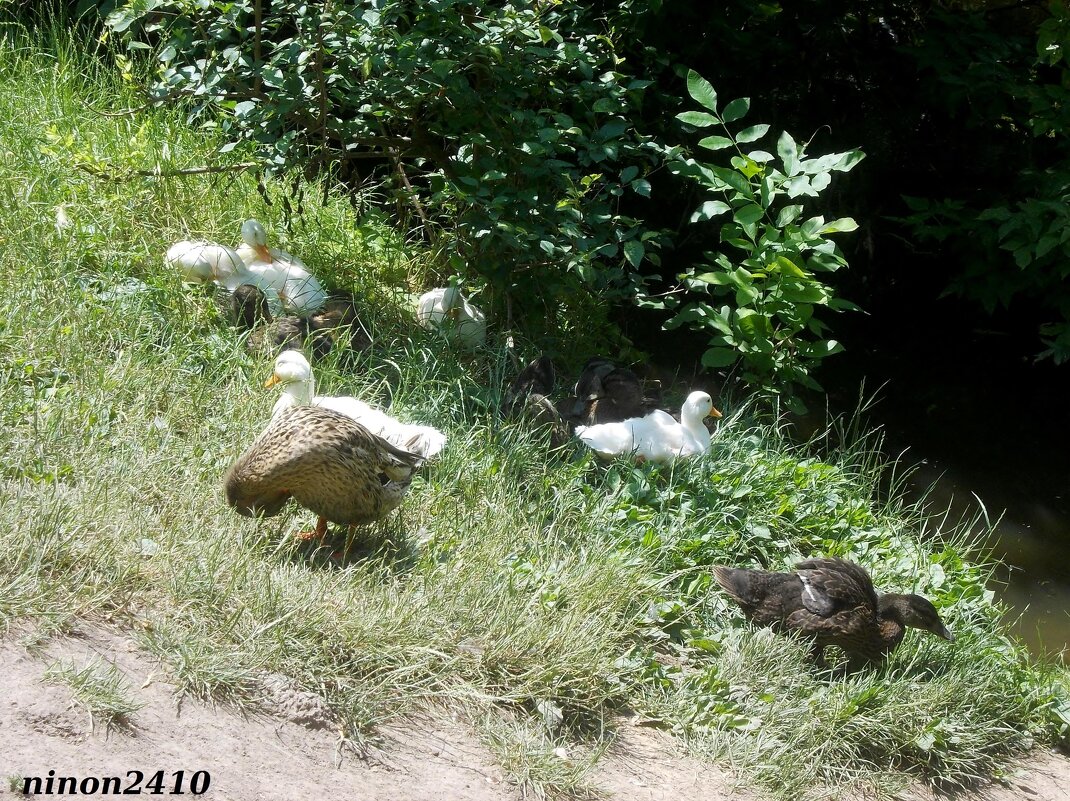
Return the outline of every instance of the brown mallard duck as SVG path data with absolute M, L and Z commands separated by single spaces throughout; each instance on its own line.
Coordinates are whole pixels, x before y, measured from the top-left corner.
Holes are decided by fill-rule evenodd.
M 592 357 L 585 365 L 575 385 L 572 406 L 567 415 L 573 423 L 588 426 L 614 422 L 643 417 L 661 405 L 660 385 L 654 388 L 654 393 L 647 393 L 643 383 L 633 370 L 616 365 L 613 361 L 603 357 Z
M 753 622 L 786 632 L 797 631 L 814 640 L 813 655 L 819 665 L 824 665 L 824 648 L 829 645 L 838 646 L 855 661 L 878 662 L 899 645 L 907 627 L 920 628 L 952 642 L 954 637 L 944 624 L 932 603 L 916 594 L 877 593 L 867 572 L 855 563 L 840 558 L 815 558 L 798 563 L 791 573 L 714 566 L 714 575 L 726 592 L 741 606 L 746 617 Z
M 232 465 L 225 476 L 224 486 L 227 503 L 243 516 L 275 516 L 291 498 L 320 516 L 313 535 L 323 538 L 328 521 L 351 525 L 369 524 L 381 519 L 400 504 L 416 470 L 424 461 L 419 455 L 400 449 L 339 412 L 314 406 L 297 406 L 283 410 Z
M 551 445 L 556 448 L 568 440 L 570 432 L 559 411 L 549 396 L 553 391 L 556 380 L 556 372 L 552 361 L 547 356 L 542 355 L 529 363 L 519 374 L 504 395 L 501 408 L 504 416 L 517 418 L 525 416 L 536 424 L 551 427 Z
M 284 350 L 299 350 L 307 346 L 313 359 L 322 359 L 329 353 L 337 340 L 348 340 L 348 347 L 353 350 L 365 350 L 371 345 L 371 341 L 356 315 L 355 306 L 351 299 L 339 298 L 328 298 L 318 311 L 306 318 L 290 315 L 273 318 L 264 292 L 249 283 L 237 286 L 231 296 L 231 314 L 236 325 L 249 332 L 245 345 L 250 353 L 271 357 Z

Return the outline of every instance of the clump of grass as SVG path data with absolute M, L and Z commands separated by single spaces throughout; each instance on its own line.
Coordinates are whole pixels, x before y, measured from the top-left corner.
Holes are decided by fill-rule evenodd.
M 456 352 L 413 324 L 410 302 L 427 262 L 375 217 L 354 218 L 351 205 L 332 191 L 292 227 L 257 193 L 255 177 L 101 181 L 72 166 L 81 157 L 126 164 L 186 166 L 214 159 L 214 141 L 162 110 L 115 118 L 89 113 L 84 104 L 134 106 L 136 99 L 102 56 L 89 60 L 63 33 L 41 42 L 9 27 L 0 39 L 0 114 L 16 123 L 0 129 L 0 269 L 7 278 L 0 308 L 0 426 L 0 626 L 20 618 L 61 625 L 80 617 L 105 616 L 130 626 L 186 694 L 241 704 L 258 703 L 264 673 L 280 673 L 327 700 L 350 742 L 368 741 L 383 722 L 433 704 L 477 711 L 470 718 L 522 788 L 547 795 L 583 792 L 585 762 L 556 752 L 597 754 L 615 712 L 628 706 L 660 718 L 696 751 L 729 762 L 786 799 L 862 787 L 883 795 L 915 777 L 957 787 L 984 778 L 1031 739 L 1067 738 L 1067 673 L 1028 661 L 1024 649 L 1006 636 L 984 556 L 968 556 L 976 529 L 882 497 L 875 443 L 863 436 L 835 449 L 792 445 L 778 424 L 739 404 L 722 424 L 709 457 L 669 467 L 595 464 L 578 446 L 548 453 L 545 436 L 497 416 L 501 389 L 512 369 L 502 331 L 478 354 Z M 331 285 L 356 290 L 376 342 L 368 355 L 316 365 L 320 390 L 380 402 L 402 419 L 440 425 L 451 439 L 443 455 L 418 476 L 398 514 L 354 539 L 319 550 L 293 541 L 311 517 L 299 508 L 269 520 L 239 519 L 222 502 L 220 477 L 267 419 L 276 396 L 259 388 L 271 367 L 246 355 L 209 292 L 183 287 L 161 262 L 168 243 L 189 235 L 231 241 L 245 217 L 258 216 Z M 953 646 L 913 633 L 884 668 L 834 680 L 811 669 L 802 643 L 751 628 L 712 585 L 709 567 L 719 563 L 783 568 L 813 553 L 849 556 L 870 568 L 879 588 L 916 590 L 933 599 L 959 639 Z M 55 209 L 62 203 L 73 227 L 56 230 Z M 323 197 L 323 184 L 303 184 L 307 197 Z M 269 199 L 290 190 L 268 181 Z
M 75 703 L 83 707 L 89 714 L 93 727 L 102 722 L 106 730 L 114 729 L 125 730 L 132 728 L 132 715 L 145 705 L 130 698 L 130 688 L 123 673 L 113 664 L 94 658 L 80 667 L 69 661 L 60 661 L 50 664 L 45 673 L 45 681 L 65 685 L 71 692 Z

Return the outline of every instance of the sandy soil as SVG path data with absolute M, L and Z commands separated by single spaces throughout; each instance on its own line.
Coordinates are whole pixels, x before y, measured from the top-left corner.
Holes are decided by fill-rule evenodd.
M 283 677 L 269 677 L 265 683 L 271 697 L 268 714 L 244 715 L 232 709 L 185 700 L 178 705 L 165 673 L 123 636 L 102 628 L 88 627 L 77 635 L 52 641 L 43 653 L 30 654 L 15 635 L 0 641 L 0 796 L 14 795 L 9 777 L 44 776 L 53 768 L 56 776 L 121 776 L 134 769 L 147 773 L 208 770 L 212 784 L 202 798 L 228 801 L 335 798 L 356 801 L 518 801 L 523 795 L 495 764 L 492 756 L 462 723 L 441 718 L 415 721 L 382 732 L 385 743 L 368 759 L 339 751 L 337 732 L 318 697 L 294 690 Z M 654 801 L 685 799 L 756 801 L 760 796 L 751 794 L 725 773 L 680 753 L 668 737 L 643 727 L 625 727 L 619 742 L 600 762 L 591 777 L 603 798 Z M 128 731 L 95 729 L 87 712 L 73 702 L 66 686 L 44 682 L 47 666 L 60 659 L 81 665 L 96 656 L 112 662 L 126 675 L 132 693 L 144 707 L 134 715 Z M 995 800 L 1070 801 L 1070 760 L 1053 754 L 1036 755 L 1008 786 L 994 786 L 969 797 Z M 931 799 L 921 790 L 903 798 Z

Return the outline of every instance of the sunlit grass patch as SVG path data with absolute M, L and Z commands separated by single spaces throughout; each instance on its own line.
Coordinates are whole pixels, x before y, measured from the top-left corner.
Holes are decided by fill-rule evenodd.
M 45 673 L 45 681 L 65 685 L 71 692 L 74 702 L 89 713 L 93 726 L 101 725 L 106 729 L 130 729 L 133 715 L 144 705 L 132 698 L 128 681 L 116 666 L 96 658 L 81 666 L 69 661 L 52 662 Z

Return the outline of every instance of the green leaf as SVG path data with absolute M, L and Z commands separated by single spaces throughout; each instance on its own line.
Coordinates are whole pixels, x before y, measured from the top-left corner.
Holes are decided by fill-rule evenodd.
M 638 178 L 630 183 L 630 186 L 635 193 L 645 197 L 650 197 L 651 187 L 650 182 L 643 178 Z
M 729 211 L 731 207 L 726 203 L 722 201 L 706 201 L 694 212 L 690 218 L 691 222 L 704 221 Z
M 687 111 L 676 115 L 677 119 L 686 124 L 698 127 L 707 127 L 721 123 L 718 118 L 705 112 L 695 111 Z
M 850 170 L 865 158 L 865 153 L 859 150 L 853 150 L 843 154 L 843 156 L 832 169 L 836 171 L 846 172 Z
M 711 348 L 703 353 L 701 360 L 703 366 L 711 368 L 717 368 L 729 366 L 736 361 L 739 355 L 736 351 L 724 348 Z
M 842 232 L 850 232 L 857 229 L 858 225 L 853 218 L 847 217 L 834 220 L 828 223 L 819 229 L 816 233 L 823 234 Z
M 778 215 L 776 223 L 777 227 L 783 228 L 795 221 L 802 212 L 804 206 L 795 204 L 797 205 L 789 205 L 782 208 Z
M 732 277 L 725 272 L 721 271 L 716 271 L 699 274 L 695 276 L 692 280 L 703 283 L 721 286 L 728 285 L 733 283 Z
M 623 169 L 620 175 L 620 179 L 622 183 L 629 183 L 638 176 L 639 168 L 631 164 Z
M 627 260 L 632 266 L 638 268 L 645 254 L 645 247 L 639 240 L 629 240 L 623 244 L 624 253 Z
M 736 221 L 742 225 L 751 225 L 759 221 L 764 215 L 764 211 L 759 205 L 753 204 L 749 204 L 735 211 L 733 216 Z
M 792 137 L 785 131 L 781 135 L 777 143 L 777 152 L 784 165 L 784 171 L 786 175 L 790 177 L 796 175 L 799 170 L 797 145 Z
M 711 111 L 716 112 L 717 102 L 717 95 L 712 85 L 693 70 L 689 70 L 687 76 L 687 85 L 690 96 L 700 104 Z
M 758 124 L 744 129 L 734 136 L 737 143 L 747 143 L 755 141 L 765 135 L 771 127 L 767 124 Z
M 704 138 L 698 142 L 699 146 L 712 150 L 720 150 L 734 145 L 733 139 L 722 136 L 710 136 Z
M 780 270 L 783 274 L 793 276 L 797 278 L 809 278 L 808 274 L 801 269 L 791 260 L 783 256 L 777 256 L 775 261 Z
M 725 108 L 722 113 L 722 118 L 725 123 L 730 123 L 742 118 L 748 111 L 750 107 L 750 98 L 739 98 L 730 102 Z

